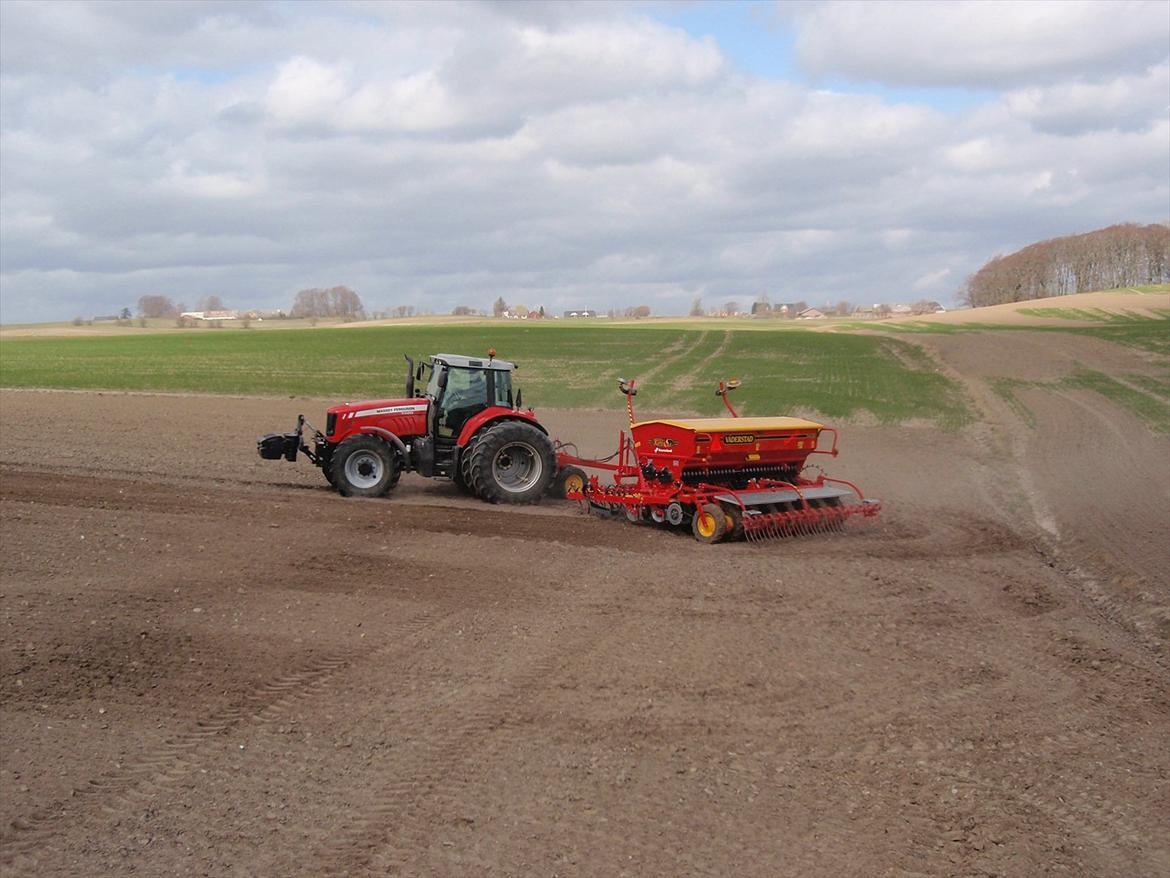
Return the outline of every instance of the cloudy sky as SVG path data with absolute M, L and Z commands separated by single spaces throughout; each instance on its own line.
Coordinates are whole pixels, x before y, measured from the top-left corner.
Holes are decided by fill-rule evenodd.
M 357 290 L 370 310 L 403 304 L 445 313 L 458 303 L 487 308 L 495 298 L 550 309 L 649 304 L 656 313 L 684 313 L 696 295 L 709 307 L 730 300 L 878 301 L 952 298 L 966 277 L 992 256 L 1041 239 L 1126 221 L 1155 222 L 1170 219 L 1170 2 L 714 3 L 42 2 L 7 0 L 0 4 L 0 322 L 24 322 L 108 313 L 155 293 L 189 304 L 216 293 L 231 307 L 288 307 L 299 288 L 345 284 Z

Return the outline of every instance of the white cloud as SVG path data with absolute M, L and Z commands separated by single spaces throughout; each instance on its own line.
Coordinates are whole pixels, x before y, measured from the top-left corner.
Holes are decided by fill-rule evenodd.
M 266 103 L 269 113 L 279 122 L 294 125 L 301 125 L 325 122 L 333 117 L 340 103 L 349 96 L 348 76 L 341 70 L 318 62 L 309 57 L 298 56 L 281 65 L 277 76 L 268 89 Z
M 871 0 L 865 2 L 841 1 L 797 6 L 789 13 L 798 25 L 797 53 L 800 60 L 814 74 L 840 73 L 854 78 L 898 85 L 990 88 L 1141 69 L 1166 57 L 1170 18 L 1170 6 L 1162 0 L 958 0 L 936 3 Z
M 373 308 L 406 302 L 444 312 L 457 303 L 485 305 L 500 293 L 535 307 L 627 305 L 641 299 L 684 313 L 693 295 L 744 299 L 764 291 L 832 302 L 862 288 L 891 300 L 919 291 L 941 299 L 992 254 L 1045 238 L 1127 220 L 1161 221 L 1170 196 L 1167 64 L 1157 58 L 1135 67 L 1131 25 L 1074 5 L 1054 32 L 1067 35 L 1095 21 L 1108 52 L 1064 80 L 1052 58 L 996 74 L 1013 88 L 963 112 L 737 73 L 724 47 L 657 23 L 629 4 L 363 4 L 229 5 L 0 3 L 0 306 L 5 321 L 73 316 L 80 309 L 107 313 L 158 291 L 189 301 L 215 291 L 232 305 L 281 306 L 304 286 L 349 283 Z M 797 27 L 847 16 L 905 15 L 860 5 L 801 11 Z M 998 24 L 970 29 L 968 56 L 998 58 Z M 922 8 L 955 26 L 950 4 Z M 1061 58 L 1089 58 L 1073 39 Z M 928 21 L 910 35 L 927 40 L 938 29 Z
M 1116 129 L 1129 130 L 1145 128 L 1155 119 L 1164 119 L 1170 116 L 1170 62 L 1152 66 L 1142 74 L 1120 76 L 1101 82 L 1072 81 L 1049 86 L 1037 86 L 1016 90 L 1005 94 L 1004 101 L 1013 115 L 1030 123 L 1039 130 L 1059 134 L 1075 134 L 1098 129 Z

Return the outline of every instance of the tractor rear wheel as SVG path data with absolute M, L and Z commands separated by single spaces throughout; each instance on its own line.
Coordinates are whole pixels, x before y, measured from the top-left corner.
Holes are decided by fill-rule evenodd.
M 331 460 L 331 469 L 334 485 L 342 496 L 365 497 L 376 497 L 385 495 L 395 486 L 400 475 L 400 464 L 397 452 L 380 439 L 369 434 L 359 434 L 348 438 L 338 445 Z
M 493 503 L 523 504 L 538 502 L 549 486 L 555 474 L 555 450 L 549 437 L 533 425 L 517 421 L 505 421 L 490 427 L 480 435 L 470 459 L 470 483 L 480 498 Z
M 479 437 L 478 435 L 472 437 L 464 448 L 460 451 L 458 463 L 452 473 L 452 479 L 459 490 L 463 493 L 475 496 L 476 492 L 471 475 L 471 459 Z

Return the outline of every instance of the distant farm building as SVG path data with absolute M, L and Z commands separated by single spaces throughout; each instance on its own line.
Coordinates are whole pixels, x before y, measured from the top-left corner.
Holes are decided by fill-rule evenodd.
M 816 308 L 807 308 L 797 314 L 797 319 L 825 319 L 826 315 L 824 312 Z
M 569 318 L 595 318 L 597 314 L 596 310 L 584 309 L 564 311 L 564 317 Z
M 182 312 L 180 317 L 186 319 L 209 321 L 222 320 L 234 320 L 239 318 L 239 312 L 236 310 L 216 310 L 214 311 L 190 311 Z
M 773 305 L 766 302 L 754 302 L 750 313 L 755 317 L 765 317 L 795 319 L 800 311 L 806 310 L 804 303 L 781 303 Z

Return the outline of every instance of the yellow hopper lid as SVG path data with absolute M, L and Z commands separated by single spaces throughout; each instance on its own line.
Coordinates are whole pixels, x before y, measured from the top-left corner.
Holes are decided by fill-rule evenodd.
M 801 430 L 818 431 L 824 428 L 822 424 L 803 419 L 790 417 L 754 417 L 732 418 L 721 418 L 657 419 L 635 423 L 633 428 L 656 424 L 663 424 L 685 429 L 708 433 L 743 432 L 761 432 L 791 430 Z

